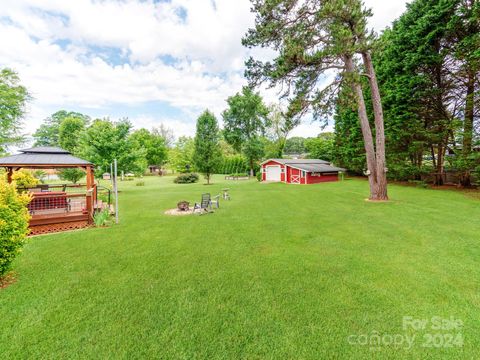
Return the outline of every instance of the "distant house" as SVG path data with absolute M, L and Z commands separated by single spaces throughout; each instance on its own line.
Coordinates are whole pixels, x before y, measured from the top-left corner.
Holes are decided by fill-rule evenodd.
M 265 161 L 261 164 L 262 176 L 262 181 L 277 182 L 282 182 L 290 184 L 312 184 L 324 182 L 337 181 L 339 173 L 345 171 L 344 169 L 332 166 L 328 161 L 317 159 L 270 159 Z
M 149 173 L 152 174 L 161 174 L 161 168 L 159 166 L 153 165 L 151 165 L 147 168 L 149 169 Z

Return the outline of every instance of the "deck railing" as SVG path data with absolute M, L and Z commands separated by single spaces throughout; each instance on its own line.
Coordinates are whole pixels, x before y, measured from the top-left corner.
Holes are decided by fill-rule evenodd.
M 79 213 L 88 214 L 87 201 L 87 194 L 83 193 L 68 193 L 61 191 L 51 191 L 47 192 L 31 192 L 32 200 L 28 205 L 28 209 L 31 215 L 47 215 L 49 214 L 57 216 L 57 215 L 76 212 Z
M 28 206 L 28 208 L 33 220 L 41 218 L 46 219 L 50 218 L 54 221 L 63 217 L 66 218 L 75 215 L 86 215 L 92 222 L 94 212 L 106 208 L 110 208 L 112 197 L 111 191 L 105 187 L 94 185 L 88 189 L 86 184 L 40 184 L 32 188 L 18 190 L 28 192 L 32 195 L 32 199 Z

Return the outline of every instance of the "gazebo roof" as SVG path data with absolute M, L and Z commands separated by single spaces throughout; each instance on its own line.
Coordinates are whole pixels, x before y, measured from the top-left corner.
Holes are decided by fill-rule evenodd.
M 49 167 L 54 168 L 92 166 L 93 164 L 85 160 L 76 157 L 66 150 L 56 147 L 45 147 L 36 147 L 28 149 L 20 150 L 20 154 L 0 158 L 0 166 L 5 167 Z
M 61 148 L 57 147 L 41 146 L 37 147 L 35 147 L 27 149 L 20 150 L 20 152 L 25 153 L 30 153 L 49 154 L 70 154 L 70 152 Z

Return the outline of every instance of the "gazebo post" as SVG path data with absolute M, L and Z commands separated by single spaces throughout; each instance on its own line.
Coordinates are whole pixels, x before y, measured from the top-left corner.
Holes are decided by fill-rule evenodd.
M 13 168 L 11 167 L 7 167 L 7 180 L 9 184 L 11 184 L 13 180 L 12 178 L 13 176 Z
M 94 176 L 92 166 L 86 166 L 86 180 L 87 192 L 86 205 L 90 224 L 93 220 L 93 205 L 95 192 L 94 185 Z

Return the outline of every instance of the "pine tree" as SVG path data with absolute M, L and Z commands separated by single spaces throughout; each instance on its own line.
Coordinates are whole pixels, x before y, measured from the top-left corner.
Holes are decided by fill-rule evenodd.
M 246 74 L 252 86 L 267 82 L 272 86 L 283 86 L 284 90 L 283 97 L 290 98 L 288 116 L 301 116 L 311 109 L 316 119 L 329 118 L 334 110 L 336 96 L 342 84 L 348 84 L 351 88 L 356 105 L 364 142 L 370 187 L 370 200 L 388 200 L 387 190 L 384 125 L 382 103 L 371 54 L 373 39 L 366 26 L 371 12 L 363 7 L 361 0 L 253 0 L 253 10 L 256 14 L 255 29 L 250 29 L 243 41 L 244 45 L 251 47 L 261 46 L 274 48 L 280 54 L 271 62 L 256 61 L 252 58 L 248 61 Z M 374 133 L 371 127 L 367 112 L 361 78 L 366 76 L 371 96 L 374 119 Z M 335 79 L 329 86 L 324 86 L 325 75 L 337 71 Z M 357 63 L 358 58 L 362 59 L 364 72 L 361 71 Z

